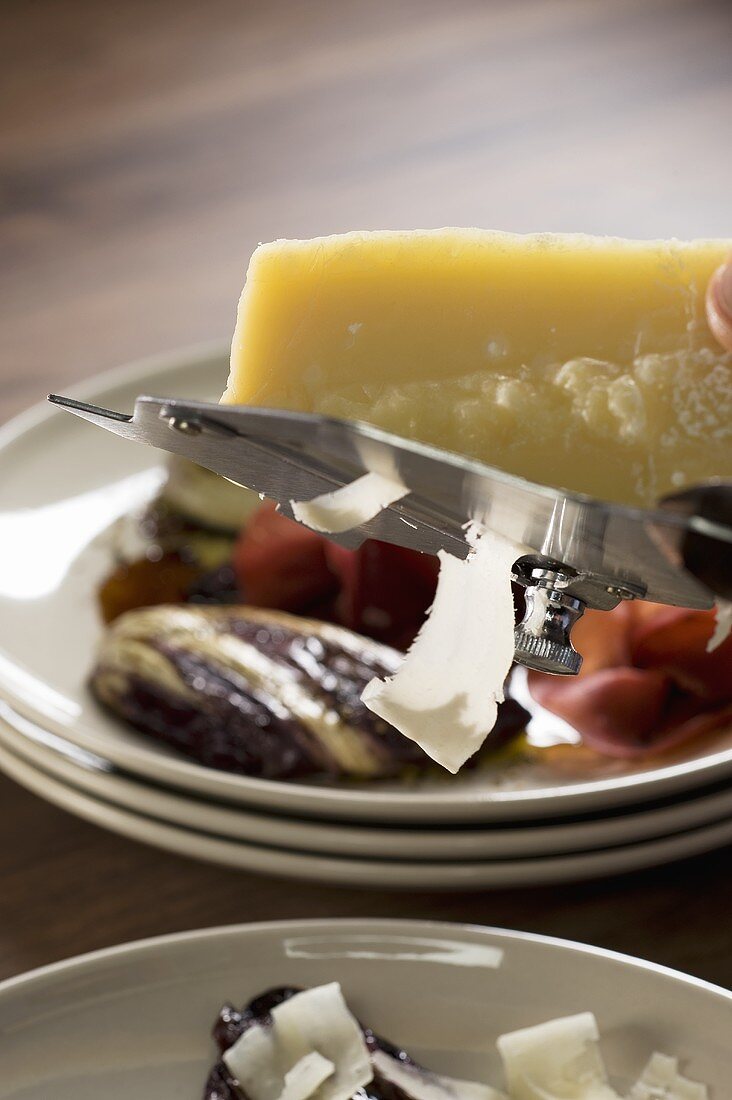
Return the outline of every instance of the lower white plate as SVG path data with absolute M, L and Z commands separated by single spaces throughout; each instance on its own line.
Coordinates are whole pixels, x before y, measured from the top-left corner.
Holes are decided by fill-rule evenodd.
M 438 1071 L 497 1082 L 501 1079 L 493 1041 L 499 1033 L 586 1009 L 596 1012 L 614 1085 L 624 1093 L 654 1048 L 678 1056 L 687 1074 L 709 1084 L 714 1100 L 728 1095 L 730 1026 L 732 994 L 689 977 L 627 957 L 576 944 L 521 933 L 437 923 L 397 921 L 310 921 L 254 925 L 198 931 L 118 947 L 51 966 L 0 984 L 0 1097 L 4 1100 L 118 1100 L 154 1096 L 158 1100 L 198 1100 L 215 1053 L 209 1029 L 223 1002 L 240 1003 L 276 984 L 314 985 L 338 979 L 358 1017 Z
M 125 809 L 71 787 L 23 760 L 9 749 L 0 747 L 0 770 L 35 794 L 84 819 L 122 835 L 180 855 L 233 868 L 289 878 L 312 880 L 339 885 L 405 889 L 462 890 L 557 883 L 581 880 L 650 867 L 706 851 L 732 842 L 732 820 L 698 828 L 668 838 L 585 853 L 532 859 L 464 861 L 391 860 L 371 858 L 341 858 L 228 839 L 177 826 Z
M 16 715 L 13 726 L 0 721 L 0 743 L 31 765 L 63 783 L 122 808 L 171 824 L 224 838 L 258 844 L 273 845 L 311 854 L 429 861 L 450 859 L 475 860 L 536 857 L 588 851 L 672 835 L 732 817 L 732 786 L 642 811 L 570 822 L 538 822 L 519 827 L 487 822 L 482 828 L 377 827 L 291 818 L 248 811 L 239 807 L 229 807 L 151 785 L 131 775 L 120 775 L 98 759 Z

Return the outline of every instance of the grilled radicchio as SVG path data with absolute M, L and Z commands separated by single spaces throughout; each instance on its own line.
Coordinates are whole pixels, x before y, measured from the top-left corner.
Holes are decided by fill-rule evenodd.
M 408 769 L 428 769 L 432 763 L 419 747 L 365 707 L 359 696 L 371 678 L 392 675 L 402 658 L 397 651 L 336 626 L 283 613 L 243 607 L 160 606 L 129 612 L 108 628 L 91 680 L 91 689 L 102 704 L 140 730 L 171 745 L 205 765 L 247 775 L 280 779 L 311 775 L 371 778 L 398 776 Z M 490 745 L 496 746 L 524 728 L 528 715 L 513 699 L 503 704 Z

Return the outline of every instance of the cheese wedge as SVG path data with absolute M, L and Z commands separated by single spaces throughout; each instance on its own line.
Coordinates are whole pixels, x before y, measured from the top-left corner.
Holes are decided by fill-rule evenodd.
M 225 401 L 314 412 L 373 423 L 397 434 L 465 454 L 537 482 L 626 503 L 648 505 L 665 493 L 711 476 L 732 476 L 732 358 L 717 345 L 705 321 L 704 294 L 710 275 L 732 249 L 732 241 L 630 241 L 582 236 L 516 235 L 472 229 L 443 229 L 430 231 L 360 233 L 262 245 L 253 254 L 239 308 Z

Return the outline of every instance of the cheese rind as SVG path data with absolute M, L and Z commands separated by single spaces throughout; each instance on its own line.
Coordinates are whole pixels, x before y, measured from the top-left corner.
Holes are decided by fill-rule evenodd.
M 390 431 L 468 455 L 532 480 L 626 503 L 649 505 L 663 494 L 711 476 L 732 476 L 732 358 L 717 345 L 704 318 L 704 293 L 711 274 L 732 248 L 732 241 L 643 242 L 581 236 L 517 235 L 470 229 L 364 233 L 261 245 L 253 254 L 239 308 L 226 401 L 315 412 L 374 423 Z

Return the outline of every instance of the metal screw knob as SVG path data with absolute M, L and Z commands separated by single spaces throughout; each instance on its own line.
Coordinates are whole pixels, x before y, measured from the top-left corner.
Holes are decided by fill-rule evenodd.
M 514 638 L 516 662 L 537 670 L 562 675 L 577 675 L 582 663 L 582 658 L 571 643 L 570 635 L 573 625 L 584 613 L 585 603 L 561 590 L 569 581 L 568 577 L 552 570 L 534 569 L 526 580 L 526 612 L 522 623 L 515 628 Z
M 173 415 L 166 418 L 169 427 L 183 434 L 192 436 L 199 435 L 203 432 L 203 425 L 196 419 L 188 419 Z

